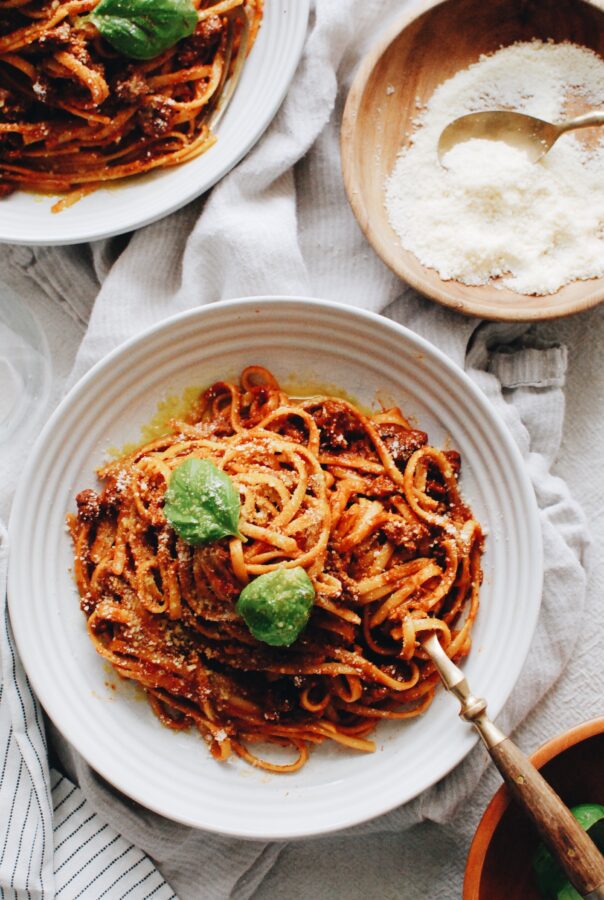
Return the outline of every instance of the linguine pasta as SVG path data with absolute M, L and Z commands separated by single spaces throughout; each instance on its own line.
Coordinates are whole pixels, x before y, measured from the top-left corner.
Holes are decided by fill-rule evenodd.
M 434 631 L 450 657 L 458 662 L 469 652 L 481 581 L 482 530 L 458 492 L 459 454 L 430 447 L 425 433 L 411 427 L 397 407 L 366 415 L 348 401 L 332 396 L 288 397 L 268 370 L 252 365 L 242 372 L 239 383 L 218 382 L 202 394 L 186 421 L 173 421 L 167 434 L 100 468 L 101 491 L 83 490 L 77 497 L 78 514 L 68 517 L 75 550 L 75 574 L 91 641 L 121 676 L 139 682 L 159 720 L 172 729 L 198 729 L 216 759 L 225 760 L 232 753 L 265 770 L 290 773 L 305 764 L 311 745 L 329 740 L 360 751 L 373 751 L 372 731 L 380 719 L 407 719 L 421 714 L 431 703 L 439 679 L 420 641 Z M 164 513 L 165 494 L 174 470 L 190 459 L 209 460 L 236 486 L 241 502 L 237 535 L 192 546 L 177 534 Z M 303 568 L 316 592 L 308 624 L 290 647 L 269 646 L 253 637 L 235 607 L 240 594 L 253 580 L 276 570 Z M 295 761 L 281 766 L 268 760 L 256 746 L 262 741 L 292 747 Z
M 198 19 L 195 31 L 152 59 L 136 60 L 120 54 L 107 42 L 87 16 L 96 10 L 100 0 L 7 0 L 0 5 L 0 198 L 19 188 L 67 195 L 52 208 L 58 211 L 101 185 L 158 168 L 171 167 L 197 157 L 215 143 L 211 122 L 227 88 L 228 80 L 252 45 L 262 19 L 263 0 L 191 0 Z

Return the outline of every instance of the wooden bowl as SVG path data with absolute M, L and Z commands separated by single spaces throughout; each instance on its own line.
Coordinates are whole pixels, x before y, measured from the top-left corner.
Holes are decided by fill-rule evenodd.
M 533 879 L 532 858 L 540 842 L 536 831 L 524 813 L 512 801 L 507 787 L 503 786 L 494 796 L 486 810 L 475 834 L 467 860 L 462 900 L 541 900 Z M 586 802 L 604 804 L 604 717 L 586 722 L 549 741 L 532 755 L 531 759 L 569 807 Z
M 424 104 L 440 83 L 478 60 L 479 56 L 520 40 L 542 39 L 567 40 L 589 47 L 604 57 L 604 10 L 582 0 L 449 0 L 427 3 L 410 18 L 408 14 L 396 21 L 361 64 L 347 99 L 341 131 L 341 151 L 344 180 L 351 206 L 369 242 L 386 264 L 421 293 L 462 313 L 500 320 L 535 320 L 559 317 L 590 308 L 604 299 L 604 277 L 570 283 L 554 294 L 540 297 L 524 295 L 491 286 L 468 286 L 456 281 L 443 281 L 435 270 L 424 267 L 415 256 L 401 248 L 400 239 L 389 225 L 384 204 L 384 185 L 417 114 L 416 98 Z

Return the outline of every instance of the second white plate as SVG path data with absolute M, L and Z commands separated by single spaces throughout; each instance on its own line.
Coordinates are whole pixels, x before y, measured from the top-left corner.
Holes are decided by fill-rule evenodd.
M 248 58 L 235 94 L 217 129 L 217 143 L 196 159 L 177 167 L 157 171 L 98 190 L 59 213 L 50 212 L 55 198 L 29 192 L 18 191 L 0 202 L 0 242 L 34 245 L 69 244 L 101 239 L 138 228 L 173 212 L 210 188 L 241 160 L 262 135 L 281 105 L 302 53 L 308 20 L 309 0 L 266 0 L 263 21 L 256 41 Z

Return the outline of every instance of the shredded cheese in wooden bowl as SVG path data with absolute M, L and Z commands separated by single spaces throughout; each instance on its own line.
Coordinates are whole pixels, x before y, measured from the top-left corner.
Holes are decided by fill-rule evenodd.
M 532 41 L 504 47 L 442 83 L 419 113 L 408 145 L 401 151 L 386 186 L 385 202 L 390 222 L 405 248 L 445 280 L 454 279 L 468 285 L 493 284 L 522 294 L 549 295 L 571 281 L 604 275 L 604 133 L 591 129 L 579 134 L 565 134 L 540 162 L 532 164 L 520 150 L 502 142 L 474 139 L 451 148 L 442 167 L 437 158 L 438 137 L 446 125 L 460 115 L 490 109 L 511 109 L 554 122 L 589 109 L 604 107 L 604 61 L 592 51 L 574 44 Z

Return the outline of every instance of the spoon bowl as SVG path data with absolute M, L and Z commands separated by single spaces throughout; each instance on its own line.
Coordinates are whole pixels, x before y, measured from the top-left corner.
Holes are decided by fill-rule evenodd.
M 487 111 L 464 115 L 451 122 L 441 133 L 437 151 L 440 164 L 446 166 L 445 157 L 456 145 L 474 139 L 498 141 L 504 142 L 524 152 L 531 162 L 536 162 L 547 152 L 558 137 L 556 126 L 528 115 L 505 111 Z
M 437 151 L 440 164 L 446 167 L 445 157 L 456 145 L 474 139 L 490 140 L 503 142 L 520 150 L 526 154 L 530 162 L 538 162 L 550 149 L 560 136 L 570 130 L 600 125 L 604 125 L 604 113 L 596 112 L 589 113 L 558 124 L 554 124 L 529 115 L 507 110 L 495 110 L 469 114 L 459 117 L 446 126 L 440 136 Z

